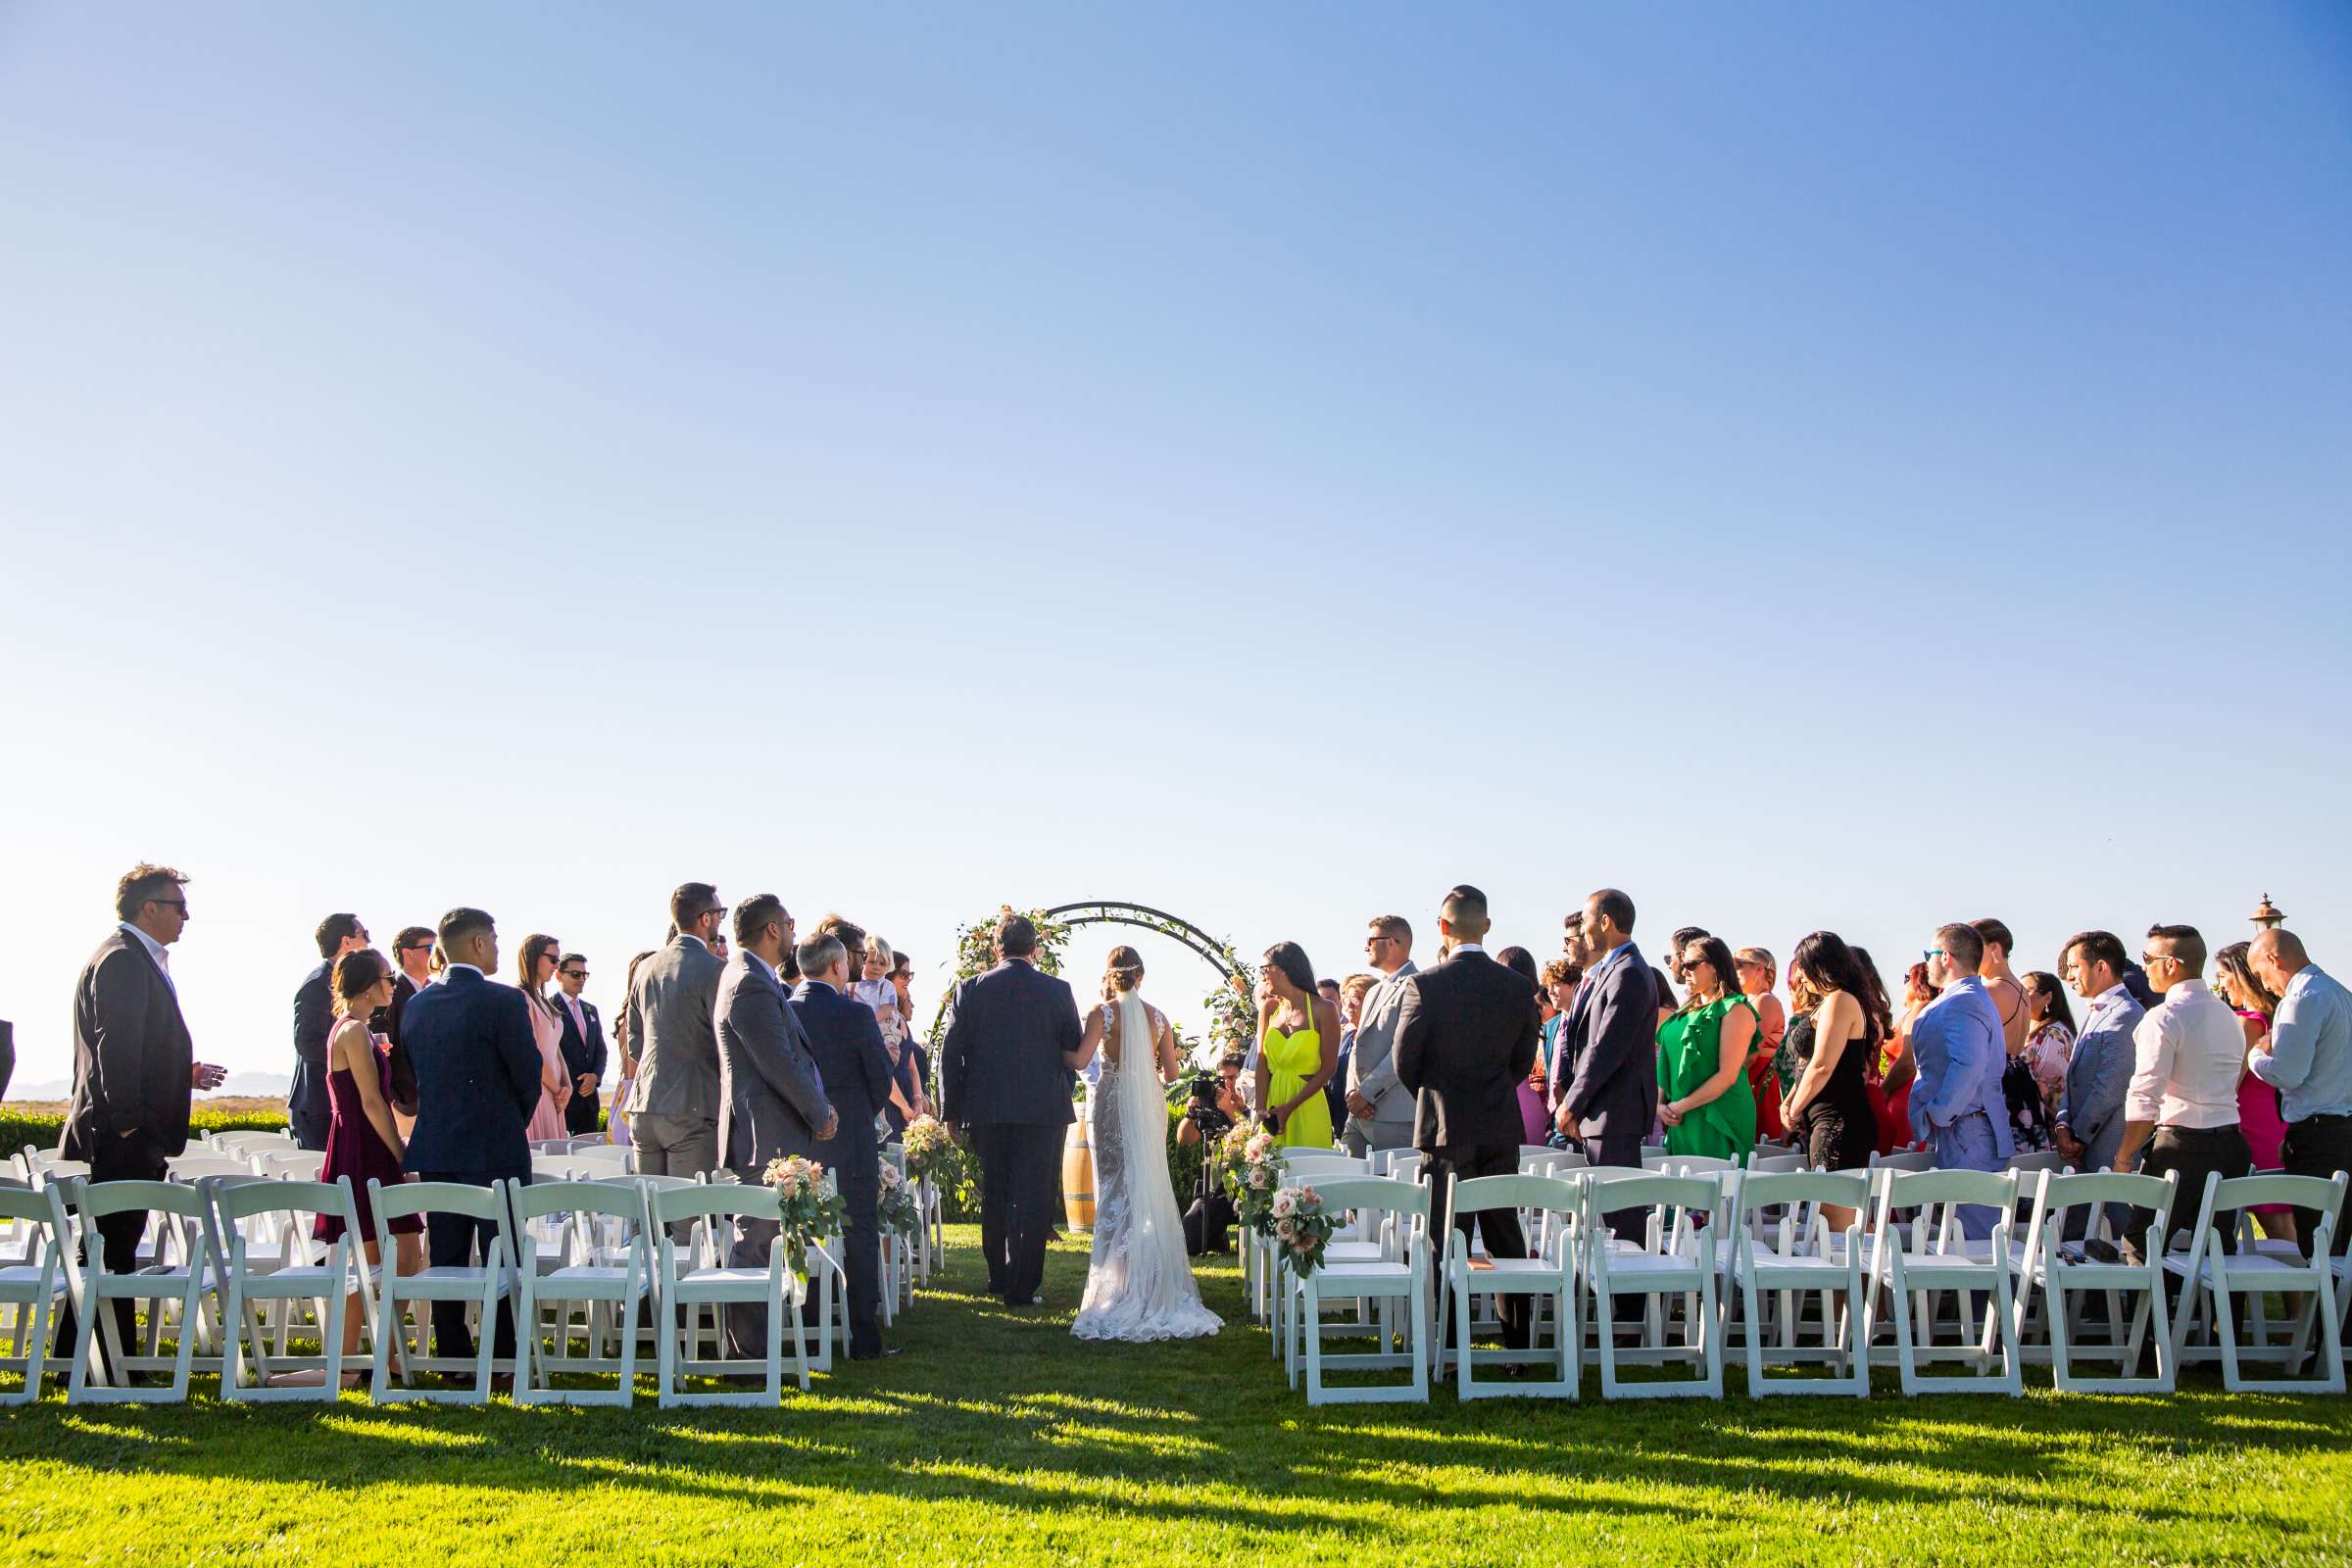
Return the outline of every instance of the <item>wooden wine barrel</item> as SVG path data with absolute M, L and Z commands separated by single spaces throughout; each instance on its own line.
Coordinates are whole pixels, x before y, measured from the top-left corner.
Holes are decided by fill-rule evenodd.
M 1082 1115 L 1071 1123 L 1066 1136 L 1062 1161 L 1062 1192 L 1067 1226 L 1074 1231 L 1092 1231 L 1095 1214 L 1095 1173 L 1088 1123 Z

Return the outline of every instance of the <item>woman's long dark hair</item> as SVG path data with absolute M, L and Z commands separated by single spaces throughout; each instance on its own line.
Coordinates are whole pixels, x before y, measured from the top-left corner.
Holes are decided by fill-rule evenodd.
M 1685 939 L 1681 947 L 1695 945 L 1701 948 L 1704 958 L 1715 970 L 1717 984 L 1727 997 L 1740 995 L 1730 948 L 1722 938 L 1703 932 Z M 1681 970 L 1689 991 L 1678 1011 L 1689 1012 L 1702 1005 L 1698 989 L 1691 981 L 1688 967 Z M 1679 965 L 1682 954 L 1678 951 L 1676 957 Z
M 1849 949 L 1867 983 L 1867 989 L 1863 996 L 1866 1010 L 1877 1020 L 1882 1038 L 1891 1035 L 1893 1026 L 1893 1013 L 1890 1000 L 1879 971 L 1867 949 L 1856 946 Z
M 1263 964 L 1282 973 L 1286 979 L 1306 996 L 1309 1006 L 1318 994 L 1315 972 L 1301 947 L 1295 942 L 1283 941 L 1270 946 L 1263 956 Z
M 1526 979 L 1532 989 L 1541 990 L 1541 982 L 1538 966 L 1531 952 L 1522 946 L 1512 946 L 1503 949 L 1495 955 L 1495 961 Z
M 2043 1024 L 2053 1022 L 2063 1024 L 2071 1035 L 2076 1032 L 2076 1023 L 2063 987 L 2056 976 L 2045 971 L 2032 971 L 2023 976 L 2023 982 L 2036 995 L 2047 995 L 2053 999 L 2049 1012 Z
M 1885 1033 L 1879 1009 L 1883 1004 L 1883 989 L 1876 985 L 1874 970 L 1865 967 L 1866 959 L 1834 932 L 1814 931 L 1798 942 L 1790 962 L 1813 989 L 1825 995 L 1843 990 L 1863 1006 L 1869 1043 L 1875 1046 Z

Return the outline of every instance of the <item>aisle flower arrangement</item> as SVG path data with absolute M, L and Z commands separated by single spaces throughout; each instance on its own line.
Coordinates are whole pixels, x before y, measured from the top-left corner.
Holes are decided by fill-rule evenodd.
M 1279 1243 L 1282 1264 L 1303 1279 L 1323 1265 L 1327 1244 L 1337 1227 L 1335 1217 L 1326 1212 L 1320 1196 L 1312 1186 L 1283 1187 L 1274 1193 L 1268 1205 L 1274 1239 Z
M 918 1182 L 933 1179 L 949 1161 L 953 1148 L 953 1141 L 944 1124 L 927 1112 L 908 1121 L 901 1136 L 907 1175 Z
M 1242 1225 L 1259 1235 L 1271 1234 L 1273 1198 L 1281 1185 L 1280 1148 L 1271 1132 L 1243 1123 L 1232 1129 L 1224 1138 L 1225 1181 Z
M 839 1232 L 847 1214 L 834 1178 L 822 1164 L 798 1155 L 771 1159 L 763 1174 L 763 1181 L 778 1194 L 781 1225 L 778 1241 L 785 1247 L 788 1264 L 798 1276 L 806 1277 L 808 1249 Z
M 892 1163 L 885 1161 L 879 1167 L 878 1220 L 881 1231 L 886 1235 L 911 1237 L 920 1229 L 922 1222 L 921 1206 L 915 1184 Z

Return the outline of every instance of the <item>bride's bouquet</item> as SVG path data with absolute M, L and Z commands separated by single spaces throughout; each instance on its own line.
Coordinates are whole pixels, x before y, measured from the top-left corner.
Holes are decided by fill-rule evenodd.
M 835 1178 L 819 1163 L 798 1155 L 772 1159 L 763 1172 L 763 1182 L 778 1194 L 781 1224 L 778 1243 L 786 1248 L 789 1265 L 798 1276 L 807 1277 L 807 1257 L 809 1247 L 839 1232 L 846 1218 L 846 1206 L 839 1194 Z
M 1325 1211 L 1320 1194 L 1311 1186 L 1278 1188 L 1269 1202 L 1273 1235 L 1279 1246 L 1282 1262 L 1302 1279 L 1323 1265 L 1327 1244 L 1337 1227 L 1336 1218 Z
M 916 1181 L 928 1180 L 939 1174 L 952 1154 L 952 1140 L 945 1126 L 932 1115 L 922 1114 L 909 1120 L 902 1133 L 901 1141 L 905 1152 L 906 1175 Z
M 1273 1198 L 1281 1185 L 1282 1167 L 1279 1146 L 1271 1132 L 1242 1123 L 1227 1133 L 1221 1149 L 1225 1158 L 1225 1182 L 1241 1224 L 1260 1236 L 1271 1234 Z
M 879 1227 L 885 1234 L 905 1238 L 913 1236 L 921 1227 L 923 1218 L 914 1181 L 902 1173 L 896 1165 L 886 1160 L 879 1166 Z

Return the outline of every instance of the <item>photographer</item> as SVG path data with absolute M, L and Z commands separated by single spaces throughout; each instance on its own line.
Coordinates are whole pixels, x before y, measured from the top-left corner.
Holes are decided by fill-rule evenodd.
M 1216 1152 L 1219 1140 L 1249 1113 L 1238 1087 L 1244 1063 L 1241 1054 L 1232 1052 L 1220 1059 L 1217 1075 L 1198 1074 L 1194 1080 L 1190 1104 L 1175 1134 L 1179 1146 L 1205 1145 L 1197 1194 L 1183 1220 L 1189 1252 L 1195 1255 L 1227 1250 L 1226 1232 L 1237 1216 L 1230 1200 L 1223 1194 L 1216 1178 Z

